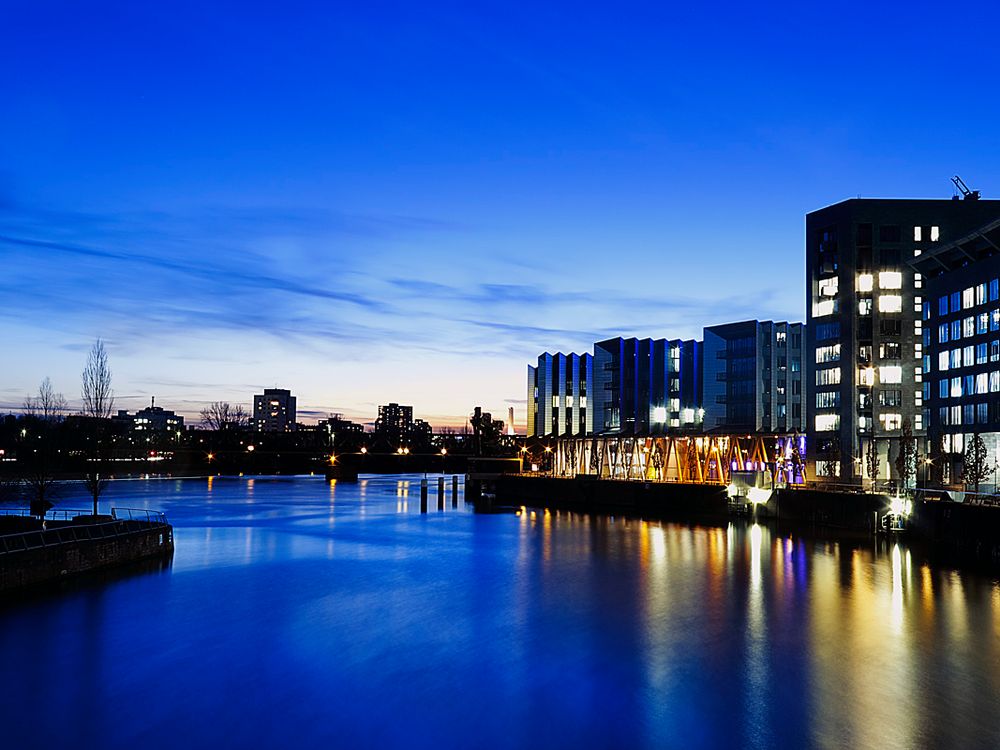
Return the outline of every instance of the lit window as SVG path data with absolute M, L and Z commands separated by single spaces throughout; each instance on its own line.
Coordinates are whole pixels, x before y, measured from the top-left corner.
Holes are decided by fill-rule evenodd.
M 836 312 L 836 304 L 835 300 L 826 300 L 814 303 L 813 310 L 813 317 L 821 317 L 833 314 Z
M 895 271 L 884 271 L 879 273 L 879 285 L 880 289 L 901 289 L 902 285 L 902 273 Z
M 914 241 L 922 241 L 922 226 L 914 226 Z
M 878 416 L 884 430 L 896 430 L 900 429 L 902 421 L 902 415 L 897 413 L 883 413 Z
M 566 407 L 572 407 L 573 405 L 573 397 L 567 394 L 566 399 Z
M 902 366 L 881 366 L 879 369 L 879 380 L 883 383 L 902 383 Z
M 552 398 L 552 404 L 554 408 L 558 408 L 559 406 L 559 399 L 558 395 L 554 395 Z
M 950 385 L 950 394 L 952 398 L 959 398 L 963 396 L 962 389 L 962 382 L 960 377 L 951 378 Z
M 873 274 L 867 273 L 859 274 L 857 280 L 857 291 L 862 292 L 869 292 L 873 291 Z
M 841 347 L 839 343 L 831 346 L 818 347 L 816 350 L 816 363 L 819 364 L 840 360 L 841 352 Z
M 815 374 L 816 384 L 817 386 L 828 385 L 838 385 L 841 381 L 841 371 L 839 367 L 817 370 Z
M 686 408 L 681 411 L 681 421 L 684 423 L 693 423 L 695 420 L 695 414 L 694 409 L 690 408 Z
M 839 280 L 837 276 L 832 278 L 819 280 L 819 294 L 823 297 L 834 297 L 837 295 L 839 288 Z
M 930 238 L 933 243 L 939 241 L 940 236 L 939 227 L 937 226 L 931 226 L 930 231 Z
M 579 405 L 581 409 L 586 408 L 587 406 L 587 397 L 585 396 L 581 396 L 579 400 Z
M 914 418 L 914 429 L 919 431 L 923 429 L 922 415 L 917 414 Z
M 873 386 L 875 379 L 875 372 L 873 367 L 859 368 L 859 385 L 864 386 Z
M 880 295 L 878 305 L 880 313 L 896 313 L 902 311 L 902 297 L 899 295 Z
M 860 298 L 858 304 L 858 309 L 859 315 L 864 316 L 871 315 L 872 307 L 873 302 L 871 298 Z
M 974 288 L 970 287 L 962 291 L 962 309 L 968 309 L 974 306 Z
M 667 421 L 667 409 L 664 407 L 654 407 L 653 412 L 653 421 L 659 423 L 663 423 Z
M 840 416 L 836 414 L 831 414 L 827 415 L 815 415 L 815 431 L 833 431 L 839 429 L 840 421 Z

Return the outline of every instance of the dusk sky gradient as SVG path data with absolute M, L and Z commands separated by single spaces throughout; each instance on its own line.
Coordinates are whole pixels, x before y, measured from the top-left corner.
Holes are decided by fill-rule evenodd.
M 994 3 L 551 4 L 463 3 L 52 3 L 4 2 L 0 30 L 0 342 L 0 413 L 16 409 L 46 375 L 75 404 L 87 349 L 97 336 L 108 341 L 119 407 L 133 409 L 149 401 L 190 414 L 217 398 L 249 405 L 253 391 L 275 385 L 293 389 L 304 421 L 336 411 L 369 422 L 379 402 L 400 401 L 436 425 L 461 423 L 477 403 L 504 418 L 511 404 L 523 430 L 525 366 L 543 351 L 587 351 L 594 340 L 615 335 L 700 337 L 702 326 L 747 318 L 804 319 L 804 213 L 848 197 L 951 197 L 950 176 L 958 172 L 987 198 L 1000 197 L 1000 110 L 995 42 L 1000 12 Z

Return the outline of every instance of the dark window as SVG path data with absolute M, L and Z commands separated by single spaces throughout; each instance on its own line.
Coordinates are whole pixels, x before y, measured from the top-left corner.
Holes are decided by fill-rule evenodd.
M 901 252 L 899 248 L 890 248 L 882 247 L 879 252 L 880 262 L 883 267 L 894 266 L 900 265 L 901 259 Z
M 884 336 L 900 336 L 902 329 L 901 320 L 880 320 L 880 333 Z
M 865 224 L 859 224 L 857 227 L 857 244 L 871 246 L 873 239 L 873 225 L 869 223 Z
M 901 230 L 899 225 L 880 225 L 879 230 L 879 239 L 880 243 L 898 243 L 901 239 Z

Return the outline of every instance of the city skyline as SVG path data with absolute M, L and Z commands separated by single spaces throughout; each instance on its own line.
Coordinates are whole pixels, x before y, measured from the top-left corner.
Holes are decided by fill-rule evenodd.
M 849 9 L 824 21 L 824 34 L 850 42 L 851 61 L 814 52 L 816 15 L 770 8 L 718 29 L 708 9 L 666 13 L 639 7 L 608 36 L 603 15 L 586 9 L 471 13 L 310 9 L 296 19 L 214 9 L 62 10 L 54 22 L 41 4 L 13 12 L 0 55 L 11 76 L 0 121 L 0 246 L 6 269 L 0 284 L 0 332 L 6 351 L 0 411 L 15 410 L 45 376 L 74 404 L 84 354 L 97 336 L 108 342 L 120 408 L 137 409 L 151 397 L 188 417 L 212 400 L 248 401 L 262 387 L 291 387 L 305 422 L 334 413 L 366 420 L 387 400 L 410 404 L 436 426 L 458 426 L 477 403 L 499 416 L 515 405 L 518 430 L 524 425 L 523 364 L 544 351 L 572 351 L 613 336 L 698 338 L 702 327 L 747 319 L 804 320 L 804 214 L 855 195 L 948 198 L 956 171 L 989 199 L 1000 182 L 1000 158 L 991 147 L 993 103 L 977 97 L 977 118 L 958 118 L 932 94 L 947 87 L 950 101 L 973 99 L 992 65 L 986 36 L 997 11 L 961 8 L 934 23 L 936 38 L 962 34 L 962 76 L 927 53 L 926 20 L 893 7 L 864 10 L 872 25 L 894 28 L 893 35 L 862 35 Z

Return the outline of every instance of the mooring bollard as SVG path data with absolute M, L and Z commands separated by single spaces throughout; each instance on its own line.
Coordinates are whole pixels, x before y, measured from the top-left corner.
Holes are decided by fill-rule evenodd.
M 444 510 L 444 496 L 445 492 L 444 483 L 444 476 L 438 478 L 438 510 Z
M 421 481 L 421 513 L 427 513 L 428 484 L 427 479 L 423 478 Z
M 457 508 L 458 477 L 457 475 L 452 475 L 452 488 L 451 492 L 452 508 Z

